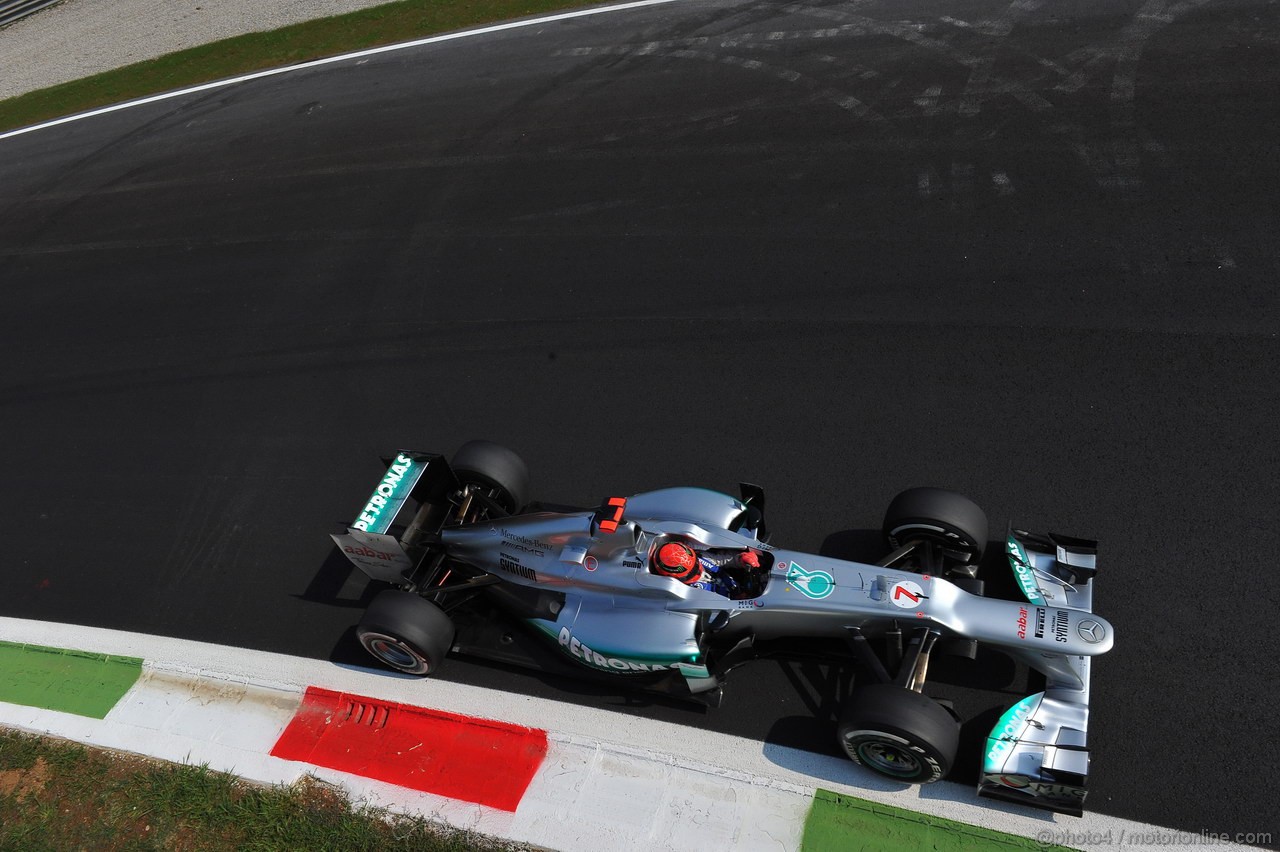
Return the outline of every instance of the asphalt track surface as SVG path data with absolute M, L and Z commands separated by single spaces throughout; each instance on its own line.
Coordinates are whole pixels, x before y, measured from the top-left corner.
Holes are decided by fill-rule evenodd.
M 1192 831 L 1280 831 L 1271 780 L 1280 761 L 1276 709 L 1280 423 L 1280 201 L 1280 5 L 1258 2 L 689 2 L 555 23 L 371 57 L 170 100 L 0 141 L 0 262 L 5 332 L 0 338 L 0 514 L 6 521 L 0 614 L 148 632 L 350 662 L 362 659 L 350 635 L 366 591 L 335 556 L 326 534 L 350 519 L 379 476 L 377 456 L 401 447 L 448 451 L 477 435 L 511 444 L 531 463 L 540 499 L 577 503 L 677 483 L 733 490 L 740 478 L 765 484 L 776 544 L 874 559 L 880 514 L 896 490 L 921 483 L 960 489 L 984 505 L 997 535 L 1007 522 L 1101 539 L 1097 608 L 1117 626 L 1117 648 L 1095 667 L 1091 809 Z M 836 692 L 848 678 L 831 668 L 759 662 L 734 672 L 723 708 L 706 712 L 594 691 L 499 667 L 451 659 L 443 677 L 607 707 L 832 753 Z M 935 689 L 987 724 L 1028 686 L 994 659 L 986 697 L 941 680 Z M 971 726 L 958 780 L 973 778 L 980 725 Z

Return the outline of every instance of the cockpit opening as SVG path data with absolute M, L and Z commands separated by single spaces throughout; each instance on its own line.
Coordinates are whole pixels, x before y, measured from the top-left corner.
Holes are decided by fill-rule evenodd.
M 723 548 L 705 547 L 696 542 L 680 537 L 666 537 L 655 542 L 650 551 L 649 566 L 650 573 L 675 579 L 690 586 L 714 592 L 735 600 L 744 600 L 758 597 L 763 593 L 768 582 L 773 556 L 769 552 L 752 548 Z

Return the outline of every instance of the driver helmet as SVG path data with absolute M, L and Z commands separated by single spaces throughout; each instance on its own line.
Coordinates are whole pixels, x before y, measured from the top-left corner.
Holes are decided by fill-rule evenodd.
M 653 567 L 655 572 L 661 575 L 672 577 L 686 583 L 695 582 L 702 572 L 695 552 L 692 547 L 682 542 L 671 541 L 658 546 L 653 556 Z

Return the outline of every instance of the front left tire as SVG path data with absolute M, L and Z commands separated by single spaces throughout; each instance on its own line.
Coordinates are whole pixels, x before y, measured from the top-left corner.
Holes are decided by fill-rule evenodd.
M 857 689 L 844 709 L 837 731 L 840 745 L 851 759 L 878 774 L 905 783 L 924 784 L 940 780 L 950 772 L 959 744 L 960 724 L 948 711 L 935 701 L 915 691 L 890 684 L 875 684 Z

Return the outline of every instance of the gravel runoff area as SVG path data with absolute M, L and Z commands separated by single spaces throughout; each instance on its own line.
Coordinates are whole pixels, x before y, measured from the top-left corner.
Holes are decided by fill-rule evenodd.
M 66 0 L 0 30 L 0 100 L 210 42 L 251 32 L 268 31 L 292 24 L 385 4 L 389 0 Z

